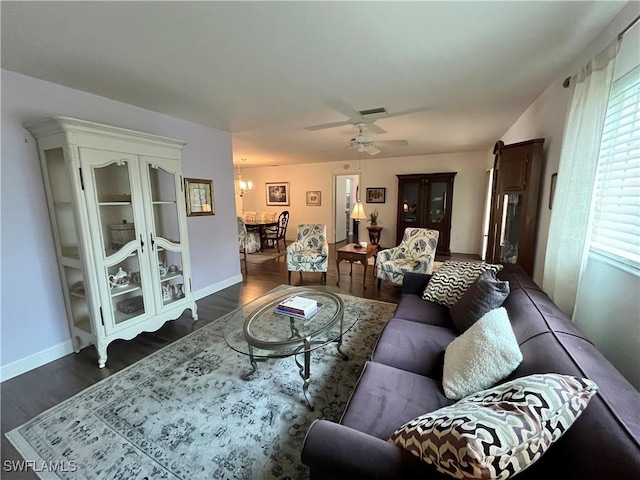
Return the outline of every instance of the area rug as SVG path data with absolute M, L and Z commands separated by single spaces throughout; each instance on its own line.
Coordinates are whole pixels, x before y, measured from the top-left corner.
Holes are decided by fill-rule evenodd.
M 259 264 L 263 263 L 282 257 L 286 255 L 286 251 L 277 252 L 277 250 L 271 250 L 273 251 L 259 252 L 255 252 L 247 255 L 247 259 L 248 263 Z M 243 260 L 243 257 L 240 258 Z
M 249 381 L 241 380 L 240 375 L 249 369 L 248 358 L 229 349 L 223 337 L 226 315 L 89 388 L 6 434 L 24 458 L 38 465 L 59 465 L 56 472 L 39 469 L 40 478 L 65 479 L 247 479 L 308 479 L 308 469 L 299 461 L 302 443 L 308 428 L 315 419 L 339 420 L 365 362 L 369 358 L 382 327 L 396 309 L 394 304 L 343 296 L 346 308 L 354 308 L 356 302 L 360 302 L 362 317 L 345 336 L 342 350 L 351 357 L 348 361 L 341 360 L 332 344 L 311 353 L 311 392 L 316 411 L 310 411 L 304 401 L 301 379 L 292 357 L 259 363 L 258 370 Z

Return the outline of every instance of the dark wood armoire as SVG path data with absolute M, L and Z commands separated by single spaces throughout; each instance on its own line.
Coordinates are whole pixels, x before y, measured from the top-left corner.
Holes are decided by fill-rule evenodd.
M 487 263 L 511 263 L 519 265 L 532 276 L 535 256 L 537 221 L 540 203 L 541 182 L 544 158 L 543 151 L 544 138 L 507 145 L 498 140 L 494 148 L 494 166 L 489 230 L 488 235 Z
M 427 228 L 439 231 L 437 254 L 444 255 L 450 255 L 450 242 L 451 218 L 454 178 L 457 172 L 445 172 L 447 173 L 397 175 L 399 184 L 398 192 L 397 229 L 397 237 L 396 246 L 401 242 L 406 227 L 416 227 Z

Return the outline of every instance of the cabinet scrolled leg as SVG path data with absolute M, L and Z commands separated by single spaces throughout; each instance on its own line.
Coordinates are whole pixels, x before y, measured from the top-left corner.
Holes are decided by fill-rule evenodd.
M 106 364 L 107 358 L 107 346 L 105 345 L 96 345 L 96 348 L 98 352 L 98 364 L 99 368 L 104 368 Z
M 76 354 L 79 353 L 82 347 L 82 341 L 80 337 L 79 336 L 75 336 L 72 340 L 73 349 Z
M 197 305 L 195 302 L 191 305 L 191 310 L 192 314 L 191 315 L 194 322 L 198 320 Z

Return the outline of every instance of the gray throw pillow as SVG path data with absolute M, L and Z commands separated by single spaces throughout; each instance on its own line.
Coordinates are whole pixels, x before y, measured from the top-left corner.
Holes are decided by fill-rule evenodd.
M 506 281 L 501 281 L 497 279 L 493 270 L 488 270 L 479 275 L 476 279 L 469 287 L 462 296 L 450 309 L 450 316 L 455 326 L 460 333 L 463 333 L 488 312 L 500 307 L 510 293 L 509 283 Z

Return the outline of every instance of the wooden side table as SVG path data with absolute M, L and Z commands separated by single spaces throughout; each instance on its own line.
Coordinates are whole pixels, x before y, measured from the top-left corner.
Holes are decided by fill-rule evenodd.
M 344 260 L 350 262 L 351 265 L 350 276 L 352 276 L 352 267 L 354 262 L 359 262 L 364 266 L 363 285 L 363 289 L 366 289 L 366 277 L 368 265 L 368 259 L 373 256 L 375 256 L 374 261 L 374 273 L 375 271 L 375 263 L 377 260 L 377 256 L 376 256 L 378 249 L 377 245 L 368 244 L 367 247 L 357 248 L 356 249 L 355 244 L 349 244 L 338 249 L 337 254 L 336 264 L 338 279 L 336 285 L 340 285 L 340 262 Z
M 372 226 L 369 227 L 367 227 L 367 229 L 369 233 L 369 237 L 370 243 L 377 246 L 379 245 L 380 235 L 380 234 L 384 227 Z M 378 251 L 380 249 L 378 246 Z

